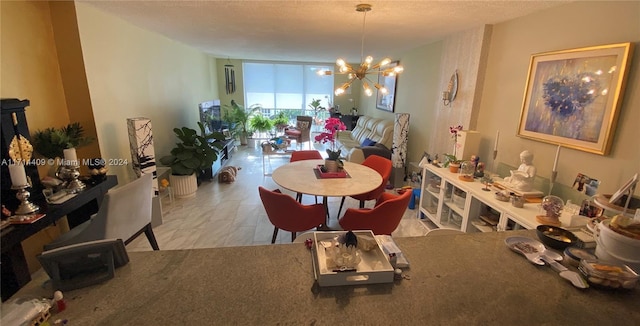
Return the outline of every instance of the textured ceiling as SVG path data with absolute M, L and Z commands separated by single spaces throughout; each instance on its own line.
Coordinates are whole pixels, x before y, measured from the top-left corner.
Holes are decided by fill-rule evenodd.
M 147 30 L 151 30 L 220 58 L 236 58 L 262 60 L 319 62 L 333 62 L 337 56 L 345 58 L 350 62 L 358 62 L 361 58 L 361 45 L 364 13 L 354 11 L 359 1 L 136 1 L 83 1 Z M 374 8 L 366 14 L 364 38 L 364 54 L 378 59 L 384 56 L 396 56 L 406 51 L 440 39 L 444 36 L 488 24 L 494 24 L 563 4 L 570 1 L 534 1 L 530 0 L 508 1 L 368 1 Z

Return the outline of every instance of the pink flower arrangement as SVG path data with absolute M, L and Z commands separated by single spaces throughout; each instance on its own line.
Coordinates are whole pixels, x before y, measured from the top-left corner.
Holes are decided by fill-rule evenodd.
M 328 118 L 325 122 L 324 131 L 315 137 L 316 142 L 326 143 L 330 143 L 330 147 L 327 151 L 328 156 L 329 154 L 329 159 L 338 160 L 341 150 L 337 149 L 335 139 L 338 131 L 346 130 L 345 124 L 337 118 Z
M 457 142 L 458 132 L 463 130 L 463 126 L 461 125 L 457 125 L 459 126 L 450 126 L 449 129 L 450 134 L 452 134 L 452 138 L 454 139 L 454 151 L 453 156 L 455 156 L 457 151 L 457 146 L 458 146 Z

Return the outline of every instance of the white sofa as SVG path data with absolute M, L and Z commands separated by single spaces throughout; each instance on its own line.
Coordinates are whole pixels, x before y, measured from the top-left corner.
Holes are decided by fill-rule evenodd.
M 345 157 L 347 161 L 358 163 L 362 163 L 367 156 L 373 154 L 379 155 L 390 159 L 393 140 L 393 134 L 394 122 L 391 120 L 361 116 L 358 120 L 355 127 L 350 131 L 340 131 L 337 135 L 337 143 L 342 151 L 341 156 Z M 376 142 L 375 146 L 362 146 L 363 141 L 368 138 Z

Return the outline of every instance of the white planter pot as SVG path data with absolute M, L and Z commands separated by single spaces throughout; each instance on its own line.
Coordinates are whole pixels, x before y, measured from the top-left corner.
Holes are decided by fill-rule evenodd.
M 196 173 L 188 176 L 170 175 L 170 183 L 172 190 L 174 196 L 178 198 L 183 198 L 195 196 L 198 187 L 197 182 Z

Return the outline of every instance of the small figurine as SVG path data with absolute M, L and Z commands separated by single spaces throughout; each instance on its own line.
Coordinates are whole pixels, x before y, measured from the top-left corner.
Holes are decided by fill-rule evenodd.
M 480 178 L 484 177 L 485 163 L 483 162 L 478 162 L 477 165 L 476 170 L 473 177 Z
M 517 170 L 511 170 L 511 176 L 504 179 L 507 184 L 513 188 L 523 191 L 529 191 L 533 189 L 533 181 L 536 174 L 536 168 L 532 165 L 533 155 L 530 151 L 526 150 L 522 152 L 521 151 L 520 156 L 521 164 Z

